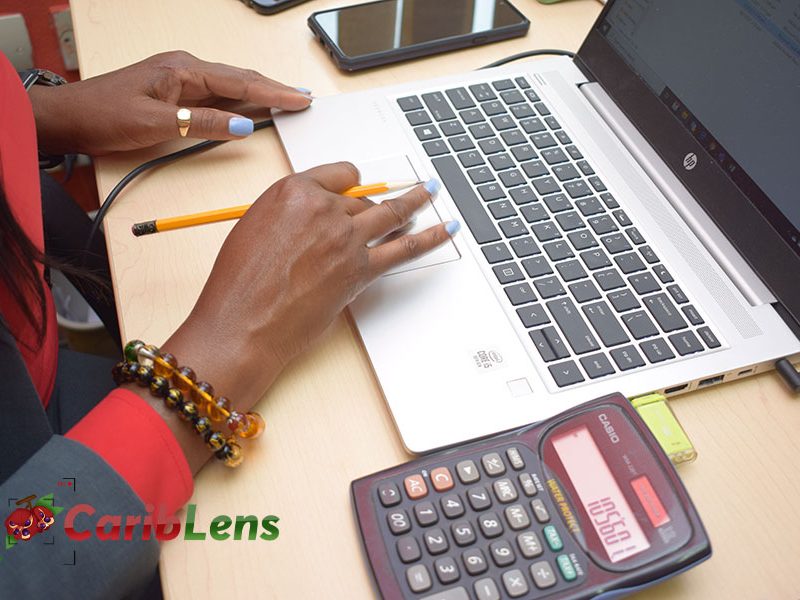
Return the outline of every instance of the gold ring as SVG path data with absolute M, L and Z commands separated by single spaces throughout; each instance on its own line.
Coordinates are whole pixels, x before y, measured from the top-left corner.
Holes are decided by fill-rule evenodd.
M 181 137 L 186 137 L 188 133 L 189 129 L 191 125 L 191 111 L 187 108 L 179 108 L 176 115 L 177 119 L 177 123 L 179 131 Z

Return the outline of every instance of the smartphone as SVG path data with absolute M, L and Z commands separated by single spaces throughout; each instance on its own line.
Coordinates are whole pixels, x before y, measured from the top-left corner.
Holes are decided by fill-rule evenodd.
M 261 14 L 273 14 L 299 4 L 308 1 L 306 0 L 240 0 L 245 4 L 256 11 Z
M 506 0 L 380 0 L 372 2 L 316 12 L 309 17 L 308 25 L 341 70 L 353 71 L 467 47 L 474 46 L 525 35 L 530 25 L 528 19 Z

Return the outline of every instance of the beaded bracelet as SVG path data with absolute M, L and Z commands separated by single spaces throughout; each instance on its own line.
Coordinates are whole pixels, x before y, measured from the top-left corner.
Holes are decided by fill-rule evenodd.
M 153 396 L 162 398 L 168 408 L 176 410 L 181 420 L 190 421 L 193 427 L 216 457 L 230 467 L 239 466 L 243 460 L 241 447 L 233 435 L 227 438 L 221 433 L 213 429 L 211 423 L 225 421 L 230 431 L 240 438 L 255 438 L 263 433 L 265 426 L 264 420 L 258 413 L 250 412 L 243 414 L 230 408 L 230 400 L 224 397 L 215 397 L 213 387 L 205 381 L 196 381 L 196 375 L 190 367 L 179 367 L 175 357 L 139 340 L 134 340 L 127 343 L 124 352 L 126 360 L 119 363 L 111 371 L 117 384 L 135 382 L 142 387 L 148 387 Z M 185 398 L 186 393 L 191 399 Z

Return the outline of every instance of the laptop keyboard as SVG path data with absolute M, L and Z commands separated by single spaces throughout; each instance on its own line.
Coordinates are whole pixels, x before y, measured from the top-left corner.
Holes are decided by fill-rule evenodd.
M 556 385 L 561 388 L 714 349 L 722 345 L 666 267 L 547 106 L 523 76 L 400 98 L 396 100 L 413 132 L 438 173 L 518 317 L 517 326 L 523 328 L 549 370 Z

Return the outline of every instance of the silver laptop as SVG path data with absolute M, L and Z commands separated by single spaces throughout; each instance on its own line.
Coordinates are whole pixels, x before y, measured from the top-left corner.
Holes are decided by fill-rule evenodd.
M 798 2 L 786 2 L 773 10 L 747 0 L 685 2 L 618 0 L 607 5 L 574 60 L 562 56 L 319 99 L 304 113 L 276 115 L 276 124 L 294 170 L 346 159 L 361 167 L 363 182 L 438 177 L 444 188 L 417 219 L 416 230 L 444 220 L 459 219 L 464 229 L 446 246 L 379 279 L 350 308 L 406 448 L 419 453 L 540 420 L 579 403 L 618 390 L 630 397 L 654 391 L 674 395 L 770 370 L 778 358 L 799 354 L 800 290 L 800 46 L 787 32 Z

